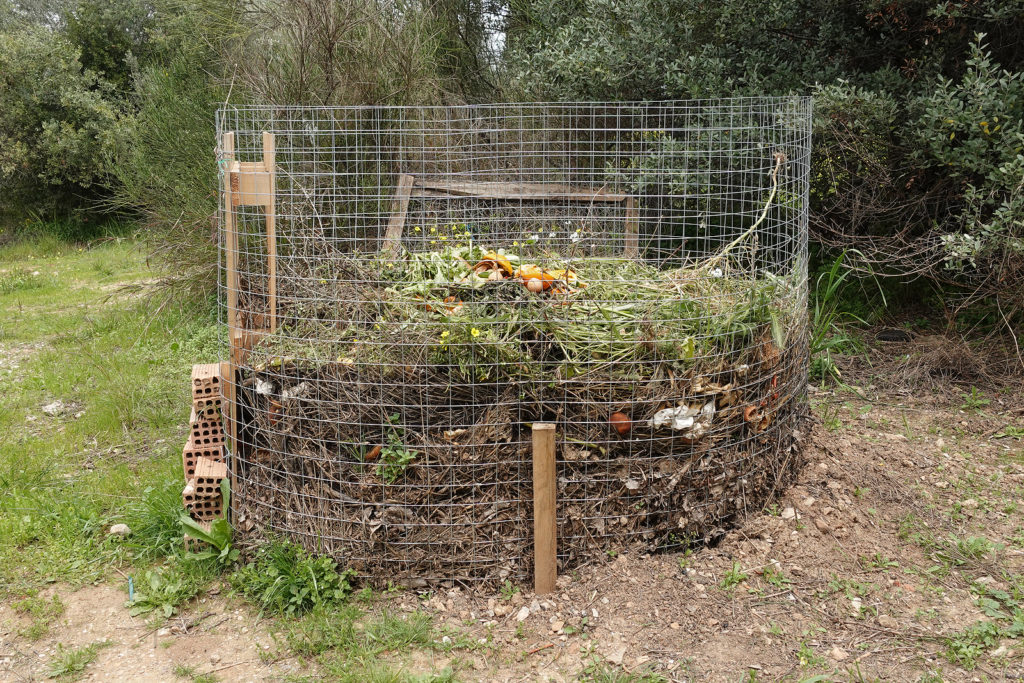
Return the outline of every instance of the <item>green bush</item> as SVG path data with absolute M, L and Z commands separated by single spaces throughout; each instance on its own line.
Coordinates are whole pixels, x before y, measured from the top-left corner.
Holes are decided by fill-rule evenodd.
M 112 100 L 113 86 L 98 75 L 82 66 L 79 51 L 61 34 L 42 27 L 27 28 L 0 33 L 0 192 L 6 201 L 34 208 L 41 213 L 52 213 L 83 205 L 82 196 L 96 195 L 110 176 L 112 155 L 123 127 L 126 112 Z

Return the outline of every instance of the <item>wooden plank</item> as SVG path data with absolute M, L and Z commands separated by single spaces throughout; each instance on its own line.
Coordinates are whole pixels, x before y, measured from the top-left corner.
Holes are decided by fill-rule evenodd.
M 414 192 L 412 196 L 430 196 L 429 191 L 445 193 L 454 197 L 475 197 L 491 199 L 520 200 L 542 200 L 555 199 L 597 202 L 621 202 L 627 199 L 627 195 L 615 193 L 608 193 L 601 189 L 578 188 L 564 185 L 543 183 L 477 182 L 455 181 L 441 181 L 417 178 L 415 184 L 420 190 Z
M 534 423 L 532 428 L 533 448 L 534 544 L 535 593 L 541 595 L 552 593 L 556 589 L 557 566 L 556 470 L 555 463 L 555 425 L 548 423 Z
M 232 200 L 232 206 L 268 206 L 273 193 L 272 188 L 271 175 L 265 166 L 264 162 L 235 162 L 228 167 L 231 172 Z
M 625 203 L 625 227 L 624 246 L 623 257 L 633 259 L 639 257 L 639 216 L 634 196 L 627 196 Z
M 400 253 L 401 243 L 411 192 L 414 182 L 414 176 L 407 174 L 401 174 L 398 179 L 398 183 L 392 203 L 390 220 L 385 235 L 381 251 L 396 256 Z
M 268 177 L 268 191 L 265 215 L 267 239 L 268 267 L 268 303 L 269 325 L 271 333 L 276 332 L 277 322 L 277 246 L 275 214 L 276 210 L 275 195 L 275 138 L 273 133 L 263 132 L 263 164 Z
M 237 265 L 238 240 L 235 228 L 234 205 L 232 199 L 233 176 L 230 169 L 225 173 L 224 204 L 224 222 L 228 297 L 228 309 L 227 314 L 229 343 L 228 380 L 223 388 L 227 403 L 225 415 L 228 425 L 228 435 L 230 439 L 230 452 L 233 460 L 237 450 L 237 433 L 235 339 L 237 324 L 237 300 L 239 287 Z M 222 163 L 226 162 L 229 167 L 234 160 L 235 152 L 235 140 L 233 132 L 225 132 L 222 138 Z M 233 462 L 229 469 L 231 492 L 236 490 L 235 467 Z M 227 510 L 226 513 L 231 521 L 235 519 L 234 510 Z M 231 496 L 232 502 L 237 498 Z

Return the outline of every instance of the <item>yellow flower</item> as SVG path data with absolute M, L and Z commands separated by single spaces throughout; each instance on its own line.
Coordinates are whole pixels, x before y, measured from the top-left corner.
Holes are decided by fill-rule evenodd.
M 374 324 L 374 329 L 376 330 L 380 330 L 381 328 L 382 327 L 378 324 Z
M 471 335 L 474 337 L 479 337 L 481 331 L 476 328 L 472 328 L 471 331 Z
M 430 227 L 430 233 L 432 234 L 436 234 L 437 230 L 436 227 Z
M 421 230 L 420 226 L 416 226 L 412 229 L 417 233 L 421 231 Z
M 450 332 L 446 330 L 442 331 L 440 335 L 441 339 L 445 339 L 449 337 L 450 336 Z

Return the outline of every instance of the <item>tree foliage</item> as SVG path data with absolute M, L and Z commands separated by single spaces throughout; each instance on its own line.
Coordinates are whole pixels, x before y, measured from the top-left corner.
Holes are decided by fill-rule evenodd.
M 644 99 L 722 97 L 758 94 L 814 93 L 815 99 L 812 236 L 819 243 L 861 254 L 874 271 L 904 277 L 924 276 L 966 290 L 962 304 L 993 296 L 1019 310 L 1024 297 L 1021 110 L 1024 61 L 1024 7 L 1012 0 L 861 0 L 843 4 L 809 0 L 722 0 L 713 4 L 698 0 L 512 0 L 508 17 L 507 79 L 513 91 L 538 99 Z

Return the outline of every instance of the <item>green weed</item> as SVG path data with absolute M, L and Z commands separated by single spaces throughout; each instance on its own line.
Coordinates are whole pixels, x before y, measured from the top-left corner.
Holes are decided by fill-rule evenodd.
M 990 399 L 984 397 L 982 393 L 978 391 L 977 387 L 972 386 L 970 393 L 961 393 L 961 396 L 964 400 L 960 407 L 961 410 L 969 411 L 977 413 L 986 407 L 991 403 Z
M 147 570 L 136 584 L 134 594 L 126 604 L 132 616 L 155 612 L 164 618 L 171 618 L 181 604 L 193 598 L 205 585 L 210 578 L 193 571 L 176 567 L 164 569 Z
M 730 590 L 749 578 L 748 575 L 743 572 L 739 562 L 734 562 L 731 568 L 727 570 L 720 585 L 725 590 Z
M 230 576 L 231 585 L 240 593 L 255 602 L 262 611 L 292 616 L 301 614 L 322 605 L 330 605 L 344 602 L 352 591 L 351 579 L 356 575 L 351 569 L 339 570 L 335 561 L 328 557 L 315 557 L 308 554 L 300 546 L 280 541 L 275 541 L 258 549 L 253 560 Z

